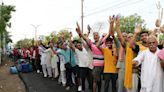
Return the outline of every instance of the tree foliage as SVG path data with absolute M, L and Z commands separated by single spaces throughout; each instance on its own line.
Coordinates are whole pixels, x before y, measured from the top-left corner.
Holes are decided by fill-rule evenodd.
M 140 24 L 143 31 L 146 30 L 146 25 L 144 19 L 140 18 L 142 17 L 136 14 L 132 14 L 134 15 L 126 16 L 127 17 L 121 16 L 120 19 L 120 29 L 122 32 L 133 33 L 134 31 L 134 30 L 136 23 Z
M 61 42 L 62 41 L 66 41 L 69 37 L 69 31 L 67 29 L 64 29 L 60 30 L 58 33 L 54 32 L 50 33 L 52 34 L 45 36 L 41 36 L 40 38 L 42 39 L 39 39 L 43 41 L 41 42 L 45 45 L 48 45 L 48 42 L 51 42 L 56 43 L 60 41 Z
M 16 48 L 27 48 L 33 46 L 33 39 L 22 39 L 24 40 L 19 40 L 15 45 Z
M 11 13 L 14 12 L 15 12 L 15 6 L 9 5 L 4 5 L 3 2 L 1 6 L 0 4 L 0 39 L 1 37 L 0 42 L 2 42 L 3 39 L 7 40 L 4 42 L 6 43 L 0 43 L 2 47 L 2 44 L 6 44 L 13 41 L 10 39 L 11 35 L 9 35 L 9 31 L 8 33 L 6 29 L 8 26 L 10 28 L 11 27 L 11 23 L 10 20 L 12 16 Z

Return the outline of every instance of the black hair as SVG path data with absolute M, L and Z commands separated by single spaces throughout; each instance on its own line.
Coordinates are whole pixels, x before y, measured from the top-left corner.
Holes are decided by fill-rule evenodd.
M 113 41 L 113 37 L 112 36 L 108 36 L 105 41 L 108 42 L 106 41 L 111 41 L 112 42 Z
M 73 40 L 72 42 L 73 44 L 76 43 L 81 43 L 81 41 L 77 40 Z
M 147 31 L 141 31 L 140 34 L 140 36 L 145 33 L 149 35 L 149 32 Z
M 73 40 L 72 43 L 75 44 L 73 43 L 78 43 L 78 40 Z

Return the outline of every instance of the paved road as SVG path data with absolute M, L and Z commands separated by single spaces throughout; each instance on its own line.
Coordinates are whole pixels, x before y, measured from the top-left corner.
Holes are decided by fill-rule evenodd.
M 43 78 L 42 74 L 38 74 L 33 72 L 31 73 L 21 73 L 19 74 L 23 81 L 24 81 L 27 91 L 27 92 L 76 92 L 75 87 L 71 88 L 71 90 L 67 91 L 65 89 L 65 87 L 63 87 L 57 83 L 57 80 L 53 80 L 49 78 Z M 101 92 L 103 92 L 104 84 L 104 82 L 102 82 L 102 87 Z M 86 89 L 86 91 L 84 92 L 92 92 L 88 90 L 90 89 Z M 86 81 L 86 88 L 88 84 L 87 83 Z M 111 86 L 110 88 L 110 92 L 111 92 Z
M 76 88 L 72 88 L 70 91 L 66 91 L 65 88 L 58 84 L 57 85 L 57 80 L 53 80 L 49 78 L 42 78 L 44 77 L 40 74 L 34 73 L 21 73 L 20 76 L 24 82 L 26 86 L 27 90 L 27 92 L 76 92 L 75 89 Z

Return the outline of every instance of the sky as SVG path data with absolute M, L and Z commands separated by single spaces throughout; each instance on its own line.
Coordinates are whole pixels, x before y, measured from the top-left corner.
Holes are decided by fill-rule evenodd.
M 11 18 L 12 27 L 7 29 L 11 33 L 12 37 L 11 37 L 14 43 L 19 40 L 21 39 L 28 38 L 34 38 L 35 36 L 35 30 L 34 26 L 38 26 L 37 29 L 37 36 L 44 35 L 48 35 L 53 32 L 57 32 L 62 29 L 66 28 L 70 31 L 71 31 L 76 35 L 75 29 L 76 27 L 76 22 L 82 23 L 81 22 L 81 0 L 0 0 L 0 2 L 4 2 L 4 4 L 9 5 L 15 5 L 16 7 L 16 12 L 12 12 L 12 20 Z M 147 28 L 151 29 L 155 27 L 155 21 L 158 17 L 158 11 L 156 6 L 157 0 L 85 0 L 83 1 L 84 7 L 84 31 L 85 29 L 86 31 L 88 23 L 92 27 L 95 23 L 100 22 L 104 22 L 106 26 L 105 25 L 104 31 L 108 30 L 108 18 L 109 16 L 114 14 L 115 15 L 120 14 L 124 16 L 132 15 L 132 14 L 136 13 L 142 17 L 143 20 L 144 18 L 147 25 Z M 164 7 L 164 0 L 160 0 L 162 6 Z M 163 24 L 164 23 L 164 19 L 163 19 L 162 23 Z

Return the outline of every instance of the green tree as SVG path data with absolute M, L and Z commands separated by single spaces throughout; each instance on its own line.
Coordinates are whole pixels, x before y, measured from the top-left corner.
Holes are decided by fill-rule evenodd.
M 16 48 L 27 48 L 33 46 L 33 39 L 25 39 L 17 41 L 17 43 L 15 45 Z
M 80 37 L 79 36 L 75 36 L 74 38 L 73 36 L 73 40 L 76 40 L 81 41 Z
M 164 34 L 161 34 L 159 37 L 160 40 L 164 40 Z
M 135 25 L 136 23 L 140 24 L 143 31 L 146 30 L 146 25 L 144 19 L 140 18 L 142 17 L 137 14 L 134 14 L 129 16 L 123 17 L 125 16 L 120 16 L 120 29 L 122 32 L 133 33 L 134 31 Z
M 8 26 L 10 29 L 11 25 L 11 21 L 10 23 L 11 15 L 12 14 L 10 13 L 15 12 L 15 6 L 9 5 L 4 5 L 3 2 L 0 6 L 0 39 L 1 37 L 0 42 L 0 46 L 3 47 L 1 46 L 10 42 L 12 42 L 11 38 L 10 40 L 11 35 L 9 35 L 9 31 L 8 33 L 6 29 Z
M 64 38 L 66 41 L 69 37 L 69 31 L 67 29 L 64 29 L 60 30 L 58 34 L 60 35 L 60 37 Z

